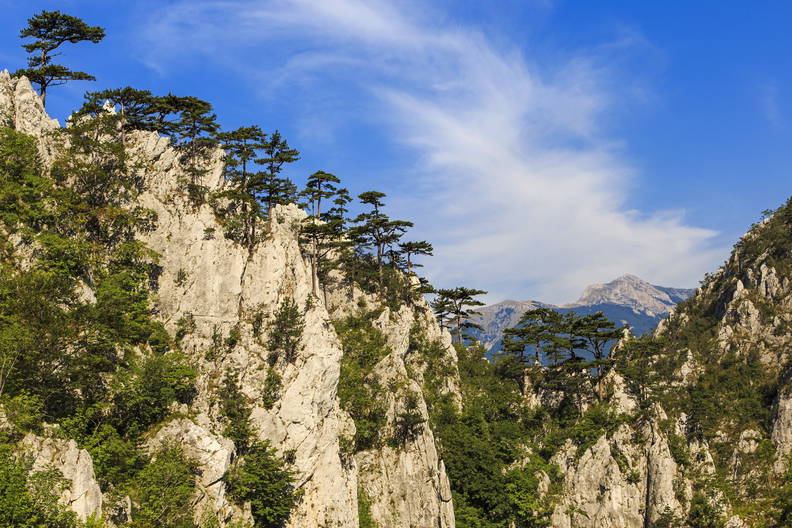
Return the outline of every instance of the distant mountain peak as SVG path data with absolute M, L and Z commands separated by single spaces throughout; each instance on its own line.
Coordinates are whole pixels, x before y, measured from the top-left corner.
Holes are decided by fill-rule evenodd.
M 574 303 L 561 306 L 565 308 L 603 304 L 614 304 L 631 308 L 637 313 L 644 313 L 652 316 L 656 316 L 668 313 L 679 302 L 692 294 L 694 290 L 688 289 L 671 288 L 653 285 L 637 276 L 630 274 L 625 274 L 607 283 L 593 284 L 586 287 L 580 298 Z
M 629 324 L 637 335 L 651 330 L 661 318 L 667 315 L 677 303 L 693 295 L 693 289 L 672 288 L 653 285 L 632 274 L 624 274 L 609 282 L 589 285 L 576 302 L 557 306 L 537 301 L 519 301 L 511 299 L 477 309 L 478 315 L 473 317 L 473 321 L 483 326 L 484 330 L 473 334 L 492 352 L 499 350 L 503 330 L 517 325 L 523 313 L 533 309 L 543 307 L 556 309 L 564 313 L 573 312 L 583 314 L 603 311 L 607 317 L 620 324 Z

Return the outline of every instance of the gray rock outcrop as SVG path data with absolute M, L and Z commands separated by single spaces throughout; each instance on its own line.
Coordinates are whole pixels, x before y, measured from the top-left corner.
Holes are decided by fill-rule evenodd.
M 26 453 L 32 457 L 33 462 L 32 471 L 40 471 L 54 469 L 58 471 L 67 482 L 67 486 L 61 495 L 60 501 L 74 511 L 81 520 L 85 520 L 90 516 L 101 517 L 103 501 L 103 496 L 95 475 L 92 460 L 88 452 L 79 448 L 73 440 L 65 440 L 38 436 L 31 433 L 25 436 L 22 441 L 22 445 Z

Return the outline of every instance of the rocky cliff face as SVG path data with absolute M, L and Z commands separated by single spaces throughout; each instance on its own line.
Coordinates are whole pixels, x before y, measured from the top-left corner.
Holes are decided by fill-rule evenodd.
M 636 416 L 635 386 L 628 388 L 620 374 L 612 371 L 600 382 L 597 390 L 616 414 L 625 417 L 627 422 L 597 439 L 591 446 L 567 444 L 554 458 L 563 473 L 563 491 L 553 516 L 553 526 L 614 527 L 675 526 L 687 518 L 707 518 L 730 527 L 767 525 L 773 493 L 785 482 L 783 476 L 792 447 L 792 408 L 789 382 L 792 293 L 790 286 L 790 204 L 785 205 L 771 219 L 754 227 L 740 242 L 723 268 L 706 279 L 702 288 L 662 323 L 656 332 L 663 372 L 653 391 L 653 406 Z M 647 375 L 661 364 L 648 357 L 642 369 Z
M 302 497 L 289 522 L 294 527 L 358 527 L 358 499 L 361 489 L 371 500 L 371 518 L 382 526 L 455 526 L 448 480 L 431 432 L 425 425 L 415 437 L 396 447 L 383 446 L 353 455 L 344 451 L 343 440 L 355 434 L 355 423 L 340 407 L 337 392 L 343 351 L 325 303 L 313 294 L 310 267 L 301 252 L 298 236 L 305 213 L 295 206 L 276 207 L 271 213 L 264 240 L 251 251 L 224 237 L 211 206 L 190 201 L 181 184 L 188 177 L 169 141 L 155 133 L 133 132 L 127 139 L 129 153 L 138 161 L 145 184 L 137 204 L 156 212 L 156 228 L 138 237 L 160 255 L 156 313 L 173 336 L 180 331 L 180 347 L 198 366 L 197 394 L 192 405 L 179 410 L 179 417 L 161 426 L 147 442 L 152 449 L 167 439 L 177 442 L 189 456 L 198 461 L 201 473 L 196 490 L 196 512 L 215 512 L 223 523 L 250 518 L 250 512 L 233 505 L 227 498 L 222 478 L 236 455 L 234 443 L 224 437 L 219 408 L 221 377 L 230 370 L 238 373 L 242 391 L 253 405 L 251 418 L 255 435 L 289 456 Z M 410 330 L 416 328 L 441 343 L 452 366 L 457 362 L 447 333 L 439 329 L 423 301 L 394 313 L 386 312 L 374 323 L 387 338 L 392 351 L 378 364 L 375 375 L 382 386 L 394 388 L 388 392 L 388 428 L 397 415 L 404 390 L 415 396 L 419 414 L 428 419 L 420 369 L 408 368 L 407 354 Z M 38 437 L 27 442 L 39 458 L 52 464 L 74 483 L 64 500 L 83 517 L 103 510 L 89 455 L 70 444 L 53 444 L 54 440 Z M 46 162 L 55 148 L 48 136 L 58 123 L 48 118 L 27 79 L 14 79 L 0 72 L 0 123 L 39 138 Z M 304 318 L 304 328 L 296 357 L 271 363 L 261 325 L 270 321 L 277 307 L 287 299 L 296 304 Z M 339 317 L 356 311 L 360 291 L 346 289 L 329 291 L 333 312 Z M 222 155 L 217 151 L 207 163 L 200 183 L 210 192 L 223 188 Z M 262 394 L 271 368 L 281 379 L 273 405 L 264 405 Z M 447 390 L 455 390 L 451 379 Z

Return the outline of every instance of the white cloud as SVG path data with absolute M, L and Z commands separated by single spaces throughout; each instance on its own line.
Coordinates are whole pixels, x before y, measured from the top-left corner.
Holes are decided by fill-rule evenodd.
M 437 252 L 426 268 L 434 283 L 443 286 L 462 284 L 491 290 L 491 299 L 529 296 L 552 302 L 572 301 L 587 283 L 606 281 L 627 271 L 664 285 L 690 286 L 719 261 L 726 251 L 708 246 L 715 232 L 686 225 L 682 213 L 667 211 L 643 213 L 629 209 L 634 173 L 618 145 L 601 127 L 618 102 L 617 81 L 595 56 L 568 57 L 551 69 L 539 67 L 518 50 L 503 50 L 475 28 L 433 22 L 423 3 L 390 2 L 382 0 L 242 0 L 230 2 L 188 1 L 175 4 L 157 14 L 149 32 L 151 52 L 146 59 L 155 67 L 178 54 L 200 52 L 249 72 L 265 65 L 267 47 L 300 43 L 289 60 L 266 74 L 281 87 L 310 76 L 346 76 L 378 102 L 382 110 L 376 117 L 391 127 L 391 137 L 414 148 L 418 155 L 408 182 L 414 192 L 395 195 L 392 210 L 415 220 L 419 235 L 433 241 Z M 250 64 L 234 55 L 235 49 L 261 49 L 261 64 Z M 193 46 L 186 50 L 180 45 L 188 36 Z M 628 46 L 622 38 L 612 48 Z
M 761 86 L 760 99 L 760 104 L 762 113 L 767 121 L 772 125 L 776 127 L 779 127 L 783 126 L 783 120 L 779 103 L 779 98 L 777 86 L 774 82 Z

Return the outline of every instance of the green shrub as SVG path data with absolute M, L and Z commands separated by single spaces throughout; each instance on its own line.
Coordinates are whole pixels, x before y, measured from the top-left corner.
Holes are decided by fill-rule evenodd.
M 670 452 L 677 465 L 684 469 L 690 465 L 690 454 L 687 439 L 681 436 L 670 430 L 667 435 L 667 440 Z
M 237 324 L 230 329 L 229 334 L 224 343 L 226 348 L 229 352 L 234 349 L 239 342 L 241 338 L 241 331 L 239 325 Z
M 379 525 L 374 520 L 371 513 L 371 499 L 362 488 L 358 488 L 357 496 L 358 514 L 359 528 L 379 528 Z
M 538 493 L 539 481 L 536 474 L 537 467 L 530 463 L 523 469 L 512 469 L 505 474 L 505 492 L 509 502 L 510 517 L 516 521 L 517 526 L 546 527 L 551 525 L 550 518 L 553 512 L 552 503 L 549 497 L 543 497 Z
M 262 392 L 262 403 L 265 409 L 272 409 L 272 408 L 280 397 L 280 392 L 282 385 L 282 378 L 272 367 L 268 367 L 267 376 L 265 380 L 264 388 Z
M 265 320 L 265 315 L 263 311 L 257 310 L 253 315 L 251 319 L 251 323 L 253 334 L 257 339 L 261 336 L 261 332 L 263 328 Z
M 380 434 L 386 422 L 386 412 L 385 401 L 382 395 L 383 388 L 370 375 L 377 363 L 390 352 L 385 337 L 371 325 L 369 317 L 363 316 L 352 316 L 335 323 L 336 331 L 341 341 L 343 352 L 338 389 L 338 396 L 342 408 L 349 413 L 355 423 L 356 429 L 354 440 L 356 452 L 376 446 L 381 441 Z
M 43 421 L 44 407 L 42 400 L 39 396 L 29 394 L 28 392 L 23 390 L 13 397 L 4 399 L 2 405 L 7 419 L 20 430 L 26 432 L 28 431 L 39 432 Z
M 294 488 L 294 473 L 287 468 L 285 463 L 266 442 L 254 442 L 246 453 L 227 474 L 226 481 L 229 496 L 238 504 L 250 503 L 256 528 L 279 528 L 285 526 L 293 509 L 302 494 Z
M 181 287 L 186 284 L 189 277 L 189 272 L 181 267 L 177 273 L 174 282 L 177 287 Z
M 269 364 L 273 365 L 281 357 L 291 364 L 296 358 L 297 354 L 301 349 L 301 341 L 305 323 L 303 315 L 293 300 L 287 297 L 281 303 L 275 313 L 273 319 L 269 325 L 269 334 L 267 345 L 270 351 Z
M 405 400 L 404 409 L 398 413 L 394 421 L 394 428 L 392 437 L 389 441 L 389 445 L 394 448 L 403 446 L 407 443 L 415 440 L 423 429 L 423 425 L 426 421 L 419 409 L 417 396 L 413 394 L 409 394 Z
M 137 437 L 154 425 L 160 422 L 168 415 L 171 403 L 190 403 L 195 394 L 194 384 L 196 371 L 181 354 L 174 352 L 164 354 L 150 354 L 141 359 L 134 359 L 128 368 L 121 370 L 116 374 L 112 386 L 112 401 L 114 408 L 110 422 L 123 437 Z
M 146 464 L 147 459 L 137 448 L 134 443 L 121 437 L 113 426 L 106 424 L 102 424 L 92 434 L 81 442 L 81 446 L 89 452 L 101 487 L 105 491 L 109 490 L 111 485 L 119 489 L 129 482 Z
M 181 317 L 177 320 L 176 325 L 175 339 L 177 343 L 181 342 L 186 336 L 194 332 L 196 328 L 196 325 L 194 317 L 192 313 L 188 313 Z
M 411 328 L 408 352 L 406 356 L 409 360 L 408 367 L 413 363 L 417 363 L 423 371 L 423 379 L 422 390 L 431 422 L 436 419 L 442 414 L 453 410 L 455 405 L 452 401 L 452 396 L 447 389 L 449 379 L 453 379 L 457 373 L 451 360 L 450 355 L 443 345 L 438 341 L 429 340 L 417 323 Z
M 8 228 L 15 228 L 21 224 L 33 227 L 39 226 L 46 217 L 46 204 L 47 196 L 51 191 L 51 182 L 42 174 L 36 140 L 32 137 L 5 127 L 0 127 L 0 222 Z
M 652 528 L 684 528 L 685 524 L 683 519 L 676 515 L 674 513 L 668 506 L 664 510 L 652 526 Z
M 687 525 L 691 528 L 723 528 L 726 522 L 721 511 L 713 505 L 709 499 L 700 493 L 696 493 L 693 497 L 687 518 Z
M 224 346 L 225 340 L 224 340 L 221 328 L 217 325 L 213 325 L 211 340 L 212 342 L 205 354 L 205 359 L 208 361 L 213 361 L 218 358 L 220 354 L 224 351 Z
M 773 494 L 772 503 L 772 515 L 776 524 L 774 526 L 785 528 L 792 526 L 792 457 L 787 457 L 787 468 L 782 478 L 781 485 L 777 487 Z
M 496 366 L 484 359 L 485 349 L 478 345 L 467 347 L 457 346 L 464 404 L 461 411 L 451 407 L 432 419 L 433 431 L 440 444 L 442 457 L 447 469 L 453 493 L 458 527 L 507 528 L 511 522 L 525 522 L 526 527 L 532 515 L 528 510 L 541 502 L 535 473 L 541 470 L 553 475 L 551 468 L 538 457 L 532 456 L 527 461 L 524 447 L 530 440 L 530 415 L 525 413 L 522 407 L 522 397 L 514 380 L 499 375 Z M 542 526 L 540 519 L 531 519 L 534 525 Z M 519 467 L 522 462 L 526 462 L 523 468 Z
M 132 521 L 129 528 L 196 528 L 193 518 L 192 498 L 194 490 L 195 475 L 197 471 L 196 463 L 186 458 L 180 449 L 173 445 L 164 444 L 154 453 L 151 461 L 136 475 L 129 488 L 133 501 Z
M 253 443 L 254 434 L 250 421 L 251 411 L 247 397 L 242 393 L 239 383 L 239 372 L 228 370 L 225 375 L 220 393 L 222 399 L 221 402 L 220 411 L 225 423 L 223 434 L 232 440 L 240 453 L 245 453 Z

